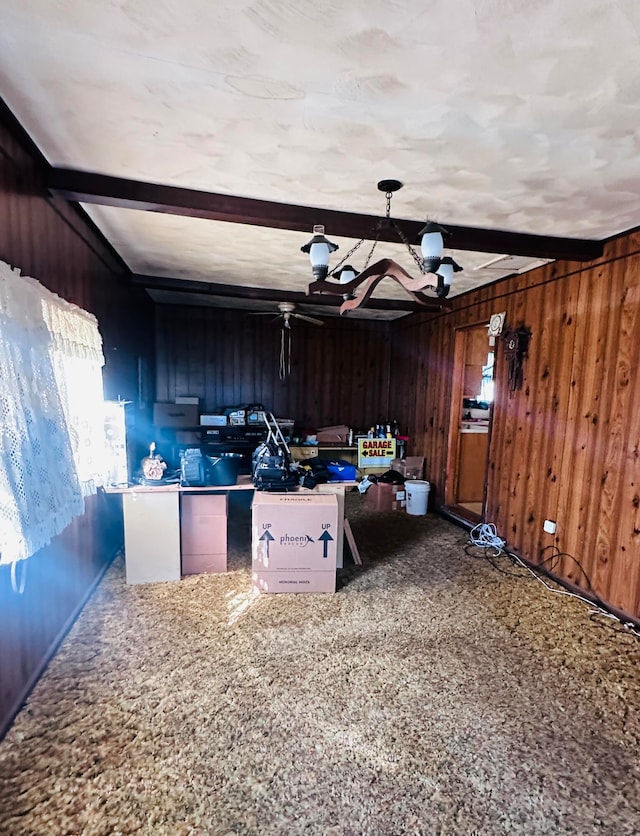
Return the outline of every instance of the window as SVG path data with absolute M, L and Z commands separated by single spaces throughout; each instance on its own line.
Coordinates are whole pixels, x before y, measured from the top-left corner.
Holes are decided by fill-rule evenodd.
M 13 563 L 28 557 L 44 546 L 84 510 L 84 497 L 96 491 L 104 466 L 104 413 L 102 383 L 103 352 L 97 322 L 93 316 L 53 294 L 38 282 L 0 262 L 0 563 Z
M 482 367 L 481 388 L 478 400 L 483 402 L 490 403 L 494 400 L 494 353 L 489 351 L 487 359 L 487 364 Z

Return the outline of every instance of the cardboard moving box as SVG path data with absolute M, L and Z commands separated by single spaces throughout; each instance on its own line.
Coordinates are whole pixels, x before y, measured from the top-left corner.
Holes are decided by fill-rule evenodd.
M 335 572 L 324 571 L 302 572 L 295 573 L 286 570 L 278 571 L 263 571 L 257 570 L 252 573 L 252 585 L 261 592 L 268 593 L 288 592 L 293 593 L 335 593 L 336 577 Z
M 254 496 L 252 507 L 252 565 L 254 587 L 265 592 L 289 591 L 300 592 L 310 591 L 335 592 L 335 581 L 337 546 L 339 537 L 338 514 L 338 502 L 335 494 L 287 493 L 258 492 Z
M 227 571 L 227 509 L 228 499 L 226 494 L 183 494 L 181 498 L 181 557 L 182 575 L 206 573 L 221 573 Z
M 406 492 L 403 484 L 398 485 L 380 482 L 371 485 L 366 491 L 364 495 L 364 504 L 367 510 L 374 511 L 389 511 L 404 510 L 406 506 Z
M 335 425 L 333 426 L 318 428 L 316 435 L 318 442 L 332 442 L 346 444 L 348 439 L 349 431 L 349 427 L 345 425 Z
M 155 427 L 166 428 L 184 428 L 197 427 L 199 424 L 199 406 L 191 404 L 155 403 L 153 411 L 153 423 Z
M 391 463 L 391 468 L 401 474 L 406 479 L 423 479 L 424 464 L 425 460 L 424 457 L 407 457 L 403 459 L 394 459 Z

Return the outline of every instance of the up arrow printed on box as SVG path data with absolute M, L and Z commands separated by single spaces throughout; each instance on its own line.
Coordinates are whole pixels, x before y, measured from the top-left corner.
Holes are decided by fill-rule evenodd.
M 266 541 L 265 546 L 266 544 L 266 557 L 269 558 L 269 543 L 275 539 L 267 529 L 259 539 L 262 541 Z
M 329 532 L 325 530 L 322 535 L 317 539 L 323 541 L 323 558 L 328 558 L 328 543 L 334 539 L 329 533 Z

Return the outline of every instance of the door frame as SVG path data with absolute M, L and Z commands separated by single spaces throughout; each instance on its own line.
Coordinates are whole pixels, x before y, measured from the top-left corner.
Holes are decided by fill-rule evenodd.
M 467 333 L 478 328 L 488 328 L 488 320 L 456 327 L 454 333 L 453 368 L 449 420 L 449 426 L 445 477 L 444 506 L 447 511 L 461 517 L 467 521 L 475 523 L 483 520 L 486 508 L 490 442 L 493 416 L 493 401 L 490 406 L 487 439 L 487 449 L 483 485 L 482 510 L 480 516 L 458 506 L 458 498 L 459 462 L 461 439 L 460 427 L 462 416 L 467 350 Z M 487 332 L 487 355 L 490 347 Z M 494 380 L 495 378 L 495 348 L 494 350 Z

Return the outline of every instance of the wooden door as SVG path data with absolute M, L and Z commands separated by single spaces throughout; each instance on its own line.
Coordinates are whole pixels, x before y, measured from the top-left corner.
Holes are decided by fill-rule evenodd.
M 445 502 L 450 510 L 470 521 L 477 522 L 483 517 L 485 492 L 491 408 L 482 398 L 488 394 L 488 369 L 492 368 L 492 352 L 489 342 L 486 322 L 456 331 L 454 350 L 454 373 L 453 377 Z

